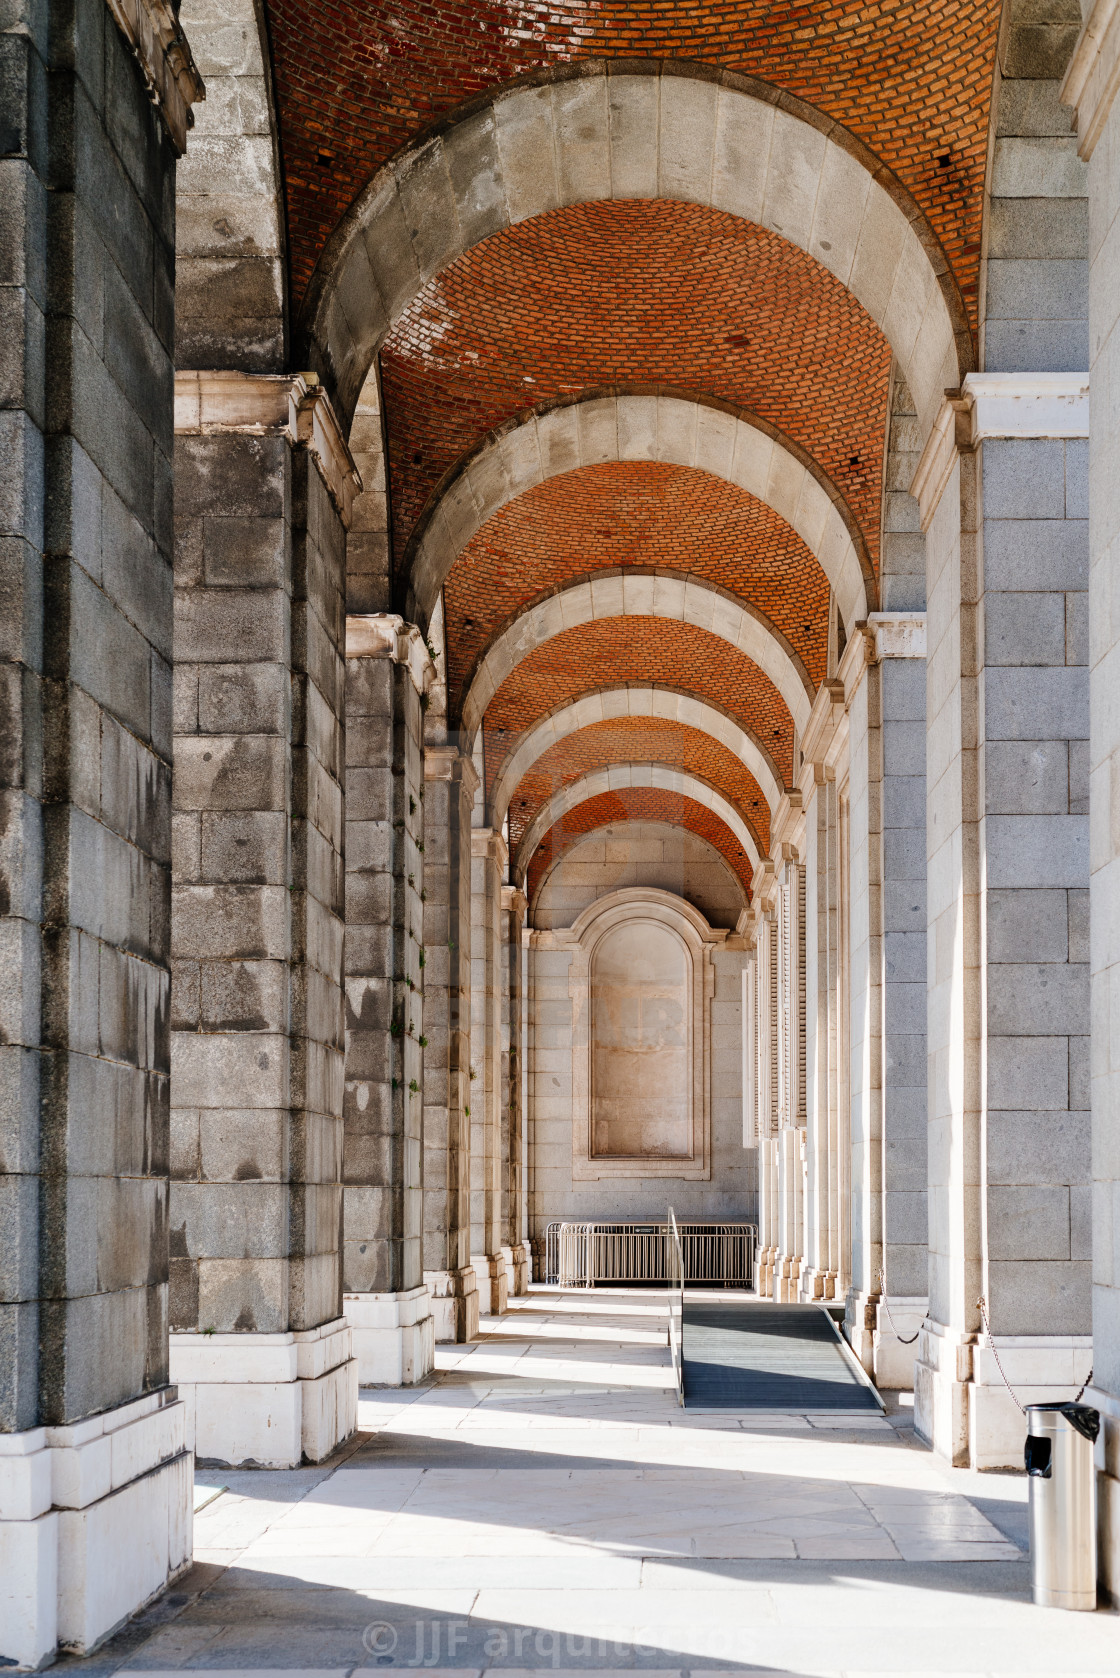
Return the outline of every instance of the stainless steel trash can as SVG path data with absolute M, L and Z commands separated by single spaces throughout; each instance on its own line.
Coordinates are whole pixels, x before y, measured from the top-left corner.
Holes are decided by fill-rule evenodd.
M 1095 1610 L 1097 1603 L 1094 1445 L 1099 1429 L 1099 1413 L 1088 1406 L 1072 1403 L 1028 1405 L 1025 1465 L 1029 1479 L 1029 1522 L 1033 1596 L 1035 1604 L 1075 1610 Z

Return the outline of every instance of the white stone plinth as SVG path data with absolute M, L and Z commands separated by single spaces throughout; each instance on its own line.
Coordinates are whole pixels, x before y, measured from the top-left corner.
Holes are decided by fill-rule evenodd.
M 434 1366 L 435 1325 L 430 1294 L 425 1284 L 417 1288 L 395 1293 L 344 1294 L 344 1309 L 353 1334 L 354 1349 L 362 1385 L 408 1386 L 423 1380 Z
M 74 1424 L 0 1435 L 0 1656 L 32 1669 L 52 1659 L 58 1647 L 86 1654 L 159 1593 L 191 1561 L 192 1548 L 193 1464 L 187 1441 L 187 1407 L 171 1387 Z
M 473 1267 L 465 1266 L 458 1270 L 425 1272 L 424 1281 L 429 1291 L 436 1343 L 465 1343 L 478 1336 L 479 1298 L 477 1280 Z
M 919 1335 L 915 1379 L 915 1428 L 935 1449 L 953 1463 L 981 1470 L 1022 1467 L 1026 1420 L 1004 1383 L 991 1345 L 985 1337 L 974 1342 L 927 1320 Z M 1092 1344 L 1089 1336 L 996 1336 L 996 1346 L 1005 1375 L 1022 1405 L 1072 1401 L 1088 1374 L 1092 1363 Z
M 485 1315 L 498 1316 L 504 1314 L 507 1308 L 508 1290 L 508 1280 L 505 1262 L 500 1251 L 492 1255 L 472 1255 L 472 1264 L 479 1279 L 480 1309 Z
M 928 1298 L 924 1296 L 890 1296 L 889 1311 L 881 1300 L 875 1307 L 875 1326 L 872 1337 L 871 1358 L 871 1373 L 877 1388 L 912 1392 L 915 1382 L 915 1372 L 919 1343 L 917 1339 L 911 1341 L 910 1337 L 918 1334 L 928 1310 Z
M 175 1333 L 170 1336 L 170 1367 L 188 1408 L 195 1452 L 201 1462 L 230 1466 L 293 1467 L 322 1460 L 356 1430 L 358 1373 L 348 1322 L 340 1317 L 311 1330 L 273 1334 L 253 1333 L 217 1334 Z

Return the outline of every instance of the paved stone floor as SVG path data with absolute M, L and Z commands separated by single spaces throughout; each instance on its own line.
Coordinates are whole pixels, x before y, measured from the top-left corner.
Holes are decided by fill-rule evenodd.
M 884 1415 L 692 1414 L 677 1409 L 665 1344 L 664 1295 L 536 1290 L 468 1347 L 440 1349 L 438 1376 L 420 1390 L 363 1390 L 360 1434 L 325 1467 L 291 1472 L 199 1473 L 195 1566 L 173 1592 L 92 1658 L 61 1663 L 91 1675 L 122 1671 L 291 1672 L 333 1678 L 407 1667 L 434 1673 L 618 1671 L 798 1675 L 1120 1673 L 1120 1616 L 1038 1610 L 1029 1602 L 1024 1477 L 950 1471 L 915 1442 L 904 1406 Z

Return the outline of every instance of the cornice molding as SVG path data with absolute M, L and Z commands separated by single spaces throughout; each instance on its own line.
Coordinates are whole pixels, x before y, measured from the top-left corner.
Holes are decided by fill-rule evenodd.
M 427 744 L 424 749 L 424 772 L 426 780 L 458 780 L 472 798 L 478 788 L 481 779 L 471 758 L 462 753 L 457 746 L 449 744 Z
M 926 614 L 922 612 L 871 613 L 867 621 L 867 631 L 873 638 L 873 654 L 876 663 L 888 659 L 924 659 L 926 655 Z
M 206 99 L 206 89 L 177 16 L 177 11 L 168 0 L 105 0 L 110 12 L 139 65 L 151 102 L 156 106 L 175 152 L 181 156 L 185 151 L 188 131 L 194 124 L 192 105 Z
M 1076 46 L 1059 93 L 1060 102 L 1075 108 L 1078 137 L 1078 154 L 1085 161 L 1089 160 L 1104 128 L 1120 85 L 1120 0 L 1096 0 Z
M 514 885 L 504 884 L 501 889 L 501 906 L 503 911 L 523 915 L 527 912 L 528 900 L 524 892 Z
M 833 678 L 821 683 L 814 701 L 809 720 L 800 743 L 803 760 L 811 764 L 820 764 L 824 762 L 836 730 L 845 713 L 845 703 L 843 683 Z
M 504 873 L 508 865 L 508 847 L 501 833 L 491 828 L 476 828 L 471 830 L 471 853 L 473 857 L 489 859 L 497 863 Z
M 974 449 L 986 439 L 1079 439 L 1089 436 L 1089 374 L 1085 372 L 1028 372 L 1024 373 L 969 373 L 960 390 L 947 392 L 912 479 L 910 493 L 918 500 L 922 532 L 929 529 L 959 455 Z
M 287 435 L 293 445 L 306 447 L 315 460 L 322 479 L 345 526 L 349 528 L 354 500 L 364 486 L 323 385 L 314 373 L 273 375 L 221 370 L 188 370 L 175 373 L 175 430 L 177 435 Z
M 345 655 L 347 659 L 363 658 L 386 659 L 406 667 L 418 694 L 424 695 L 435 676 L 435 669 L 422 633 L 416 625 L 408 623 L 397 614 L 348 615 L 346 619 Z

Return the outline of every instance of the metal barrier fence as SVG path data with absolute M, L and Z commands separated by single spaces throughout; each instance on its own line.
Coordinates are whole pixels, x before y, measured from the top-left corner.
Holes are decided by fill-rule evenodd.
M 668 1222 L 584 1223 L 558 1221 L 546 1226 L 546 1279 L 570 1287 L 589 1287 L 599 1284 L 664 1284 L 670 1282 L 669 1229 Z M 758 1227 L 749 1223 L 683 1222 L 677 1225 L 682 1257 L 682 1282 L 746 1288 L 753 1287 Z
M 666 1234 L 666 1253 L 669 1273 L 668 1282 L 668 1303 L 669 1307 L 668 1340 L 675 1379 L 679 1406 L 684 1407 L 683 1354 L 683 1318 L 684 1264 L 681 1238 L 673 1211 L 670 1206 Z

